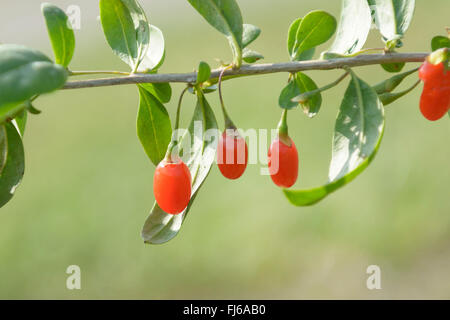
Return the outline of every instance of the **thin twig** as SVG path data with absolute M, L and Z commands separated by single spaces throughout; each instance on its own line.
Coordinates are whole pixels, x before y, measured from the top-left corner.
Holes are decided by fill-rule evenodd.
M 267 74 L 283 72 L 296 72 L 310 70 L 320 70 L 341 69 L 347 67 L 354 67 L 399 62 L 422 62 L 429 53 L 389 53 L 387 54 L 373 54 L 361 55 L 356 57 L 325 60 L 317 60 L 268 64 L 244 65 L 239 69 L 227 70 L 224 74 L 224 81 L 227 77 L 234 76 L 246 76 L 262 74 Z M 175 83 L 182 83 L 195 84 L 197 77 L 197 72 L 191 73 L 153 74 L 138 74 L 122 77 L 76 81 L 68 82 L 62 89 L 73 89 L 97 87 L 132 84 L 147 83 L 164 83 L 168 82 Z M 223 69 L 213 69 L 210 79 L 217 79 Z

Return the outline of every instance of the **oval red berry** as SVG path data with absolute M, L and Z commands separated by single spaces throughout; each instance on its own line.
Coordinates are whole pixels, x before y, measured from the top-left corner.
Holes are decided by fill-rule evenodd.
M 232 180 L 240 178 L 246 169 L 248 160 L 248 150 L 246 142 L 244 138 L 240 136 L 236 130 L 226 130 L 219 139 L 217 154 L 217 161 L 218 167 L 223 176 Z
M 269 149 L 268 156 L 268 160 L 269 172 L 273 181 L 276 185 L 280 187 L 287 188 L 291 187 L 296 181 L 298 177 L 298 152 L 294 143 L 290 137 L 290 146 L 286 144 L 277 137 L 272 143 Z
M 163 159 L 157 167 L 154 175 L 153 188 L 156 201 L 161 209 L 167 213 L 172 214 L 178 214 L 184 211 L 189 203 L 191 196 L 191 175 L 189 169 L 183 161 L 179 160 L 174 162 L 169 162 Z

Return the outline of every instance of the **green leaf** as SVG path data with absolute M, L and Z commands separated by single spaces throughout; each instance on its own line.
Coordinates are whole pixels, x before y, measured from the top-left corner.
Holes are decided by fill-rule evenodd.
M 297 106 L 298 102 L 291 101 L 292 99 L 300 95 L 300 94 L 318 89 L 318 88 L 314 81 L 304 73 L 298 72 L 294 77 L 282 91 L 279 98 L 279 107 L 286 109 L 291 109 Z M 310 117 L 314 117 L 318 112 L 320 108 L 322 101 L 322 97 L 319 92 L 309 99 L 306 103 L 302 104 L 303 109 L 305 113 Z
M 195 83 L 199 84 L 209 80 L 209 79 L 211 75 L 211 69 L 209 65 L 206 62 L 202 61 L 201 61 L 198 68 L 197 77 L 197 82 Z
M 372 23 L 371 12 L 367 1 L 362 0 L 343 0 L 342 5 L 340 22 L 338 26 L 336 37 L 329 51 L 330 52 L 345 55 L 360 51 L 366 42 Z
M 157 98 L 162 103 L 167 103 L 171 100 L 172 94 L 172 89 L 170 85 L 170 83 L 145 83 L 138 85 L 148 91 L 151 94 Z
M 311 118 L 315 116 L 319 112 L 322 102 L 322 98 L 321 93 L 318 93 L 313 96 L 305 103 L 301 104 L 304 112 L 307 116 Z M 312 91 L 318 89 L 318 88 L 314 81 L 304 73 L 299 72 L 296 76 L 296 82 L 300 89 L 300 93 Z
M 170 118 L 168 113 L 163 104 L 154 96 L 140 86 L 139 85 L 140 102 L 137 120 L 137 134 L 141 142 L 146 153 L 155 166 L 164 158 L 166 151 L 171 139 L 172 132 Z
M 0 45 L 0 124 L 9 118 L 14 118 L 24 107 L 24 102 L 36 95 L 51 92 L 62 87 L 65 83 L 67 79 L 67 72 L 65 68 L 52 62 L 49 58 L 37 51 L 21 46 L 8 44 Z
M 1 127 L 0 125 L 0 175 L 2 173 L 6 163 L 8 154 L 8 148 L 7 135 L 6 128 L 3 124 Z
M 394 92 L 396 93 L 391 92 L 387 92 L 380 94 L 379 93 L 379 98 L 383 105 L 385 106 L 390 104 L 404 96 L 413 90 L 420 82 L 420 80 L 418 80 L 414 85 L 407 89 L 400 92 Z
M 165 54 L 165 40 L 162 31 L 158 28 L 156 26 L 150 25 L 150 33 L 151 45 L 144 56 L 141 63 L 140 63 L 138 71 L 142 73 L 145 73 L 157 70 L 164 62 Z
M 240 66 L 241 61 L 236 61 L 241 58 L 241 54 L 243 47 L 243 21 L 240 9 L 236 1 L 232 0 L 222 1 L 224 0 L 188 0 L 191 5 L 199 12 L 208 23 L 221 33 L 225 35 L 228 39 L 233 52 L 234 62 L 236 65 Z
M 314 48 L 330 39 L 336 30 L 336 19 L 331 15 L 323 11 L 318 10 L 308 13 L 297 25 L 296 22 L 291 26 L 289 34 L 292 32 L 291 28 L 298 27 L 295 36 L 295 41 L 292 47 L 291 60 L 298 60 L 301 53 Z M 288 50 L 289 50 L 292 40 L 290 35 L 288 38 Z
M 24 110 L 20 112 L 18 116 L 14 119 L 15 122 L 19 132 L 22 137 L 24 136 L 27 121 L 28 113 L 28 112 L 25 108 Z
M 298 106 L 298 102 L 293 102 L 292 99 L 300 94 L 301 94 L 300 90 L 295 80 L 296 79 L 293 79 L 283 88 L 280 94 L 278 103 L 281 108 L 289 110 Z
M 403 67 L 404 69 L 405 64 L 404 62 L 401 62 L 397 63 L 391 63 L 381 64 L 381 67 L 386 71 L 392 73 L 396 73 L 402 71 Z
M 24 151 L 22 141 L 20 136 L 13 124 L 7 123 L 3 126 L 5 131 L 7 146 L 6 160 L 2 171 L 0 175 L 0 207 L 3 207 L 13 196 L 15 191 L 22 179 L 24 172 Z
M 443 36 L 436 36 L 432 38 L 431 45 L 432 51 L 435 51 L 441 48 L 450 48 L 450 38 Z
M 288 52 L 292 60 L 300 61 L 305 60 L 310 60 L 313 56 L 315 52 L 315 48 L 310 49 L 303 52 L 297 57 L 295 57 L 294 48 L 294 46 L 296 42 L 296 37 L 299 26 L 302 20 L 302 18 L 297 18 L 291 25 L 288 32 L 288 41 L 287 39 Z
M 264 59 L 264 56 L 258 52 L 247 48 L 246 47 L 243 51 L 243 59 L 246 63 L 250 63 L 250 64 L 262 59 Z
M 331 193 L 344 186 L 358 176 L 371 162 L 374 158 L 379 148 L 382 138 L 384 130 L 384 109 L 375 91 L 366 83 L 352 73 L 352 79 L 344 96 L 335 125 L 335 129 L 333 141 L 332 156 L 329 172 L 329 182 L 321 187 L 304 190 L 282 190 L 290 202 L 297 206 L 307 206 L 317 203 Z
M 150 34 L 148 21 L 141 7 L 137 1 L 133 0 L 100 0 L 100 15 L 104 33 L 107 40 L 114 53 L 118 56 L 131 67 L 133 71 L 137 70 L 142 60 L 146 55 L 148 50 Z
M 200 92 L 193 117 L 187 133 L 182 138 L 178 145 L 182 146 L 183 155 L 188 158 L 185 162 L 188 166 L 190 170 L 192 178 L 192 195 L 190 203 L 185 211 L 177 215 L 171 215 L 164 212 L 156 203 L 151 211 L 149 216 L 145 222 L 142 232 L 142 237 L 146 243 L 153 244 L 162 244 L 174 238 L 178 233 L 198 193 L 197 193 L 209 173 L 214 162 L 218 139 L 217 135 L 209 135 L 212 131 L 217 132 L 217 121 L 211 108 L 204 96 Z M 200 129 L 198 123 L 202 124 Z
M 243 30 L 242 47 L 244 48 L 246 47 L 257 39 L 261 33 L 261 29 L 256 26 L 249 24 L 243 24 Z
M 149 48 L 150 43 L 151 31 L 148 19 L 143 8 L 137 0 L 121 0 L 128 9 L 132 18 L 134 24 L 138 49 L 138 63 L 140 63 L 142 59 L 146 54 Z
M 414 14 L 415 4 L 415 0 L 368 0 L 375 15 L 375 22 L 389 48 L 401 46 L 401 39 L 409 27 Z
M 66 67 L 70 64 L 75 50 L 75 39 L 74 32 L 70 24 L 68 17 L 64 11 L 53 5 L 48 3 L 44 3 L 41 8 L 46 21 L 47 28 L 54 52 L 56 63 Z
M 396 75 L 379 83 L 374 86 L 373 85 L 373 89 L 378 93 L 376 94 L 381 94 L 392 91 L 400 85 L 405 78 L 414 73 L 419 69 L 416 68 L 400 74 Z

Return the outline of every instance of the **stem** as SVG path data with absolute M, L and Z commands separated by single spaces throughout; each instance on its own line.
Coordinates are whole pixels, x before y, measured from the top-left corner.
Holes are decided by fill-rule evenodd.
M 300 94 L 300 95 L 293 98 L 292 101 L 301 103 L 302 104 L 306 103 L 311 97 L 317 94 L 332 88 L 336 86 L 338 84 L 344 79 L 345 79 L 350 72 L 351 71 L 346 71 L 343 75 L 333 82 L 327 85 L 317 89 Z
M 345 56 L 348 57 L 355 57 L 361 54 L 366 53 L 372 51 L 383 51 L 384 53 L 385 49 L 386 48 L 366 48 L 352 54 L 349 54 Z
M 221 106 L 224 118 L 225 124 L 225 129 L 236 129 L 235 125 L 234 124 L 230 118 L 226 110 L 223 98 L 222 91 L 222 82 L 225 71 L 232 68 L 232 66 L 231 66 L 224 67 L 219 76 L 218 86 L 219 96 Z
M 290 147 L 291 145 L 291 141 L 288 134 L 287 115 L 288 111 L 289 110 L 285 109 L 282 111 L 282 115 L 279 123 L 277 129 L 278 136 L 279 138 L 282 142 Z
M 102 74 L 121 75 L 130 76 L 131 74 L 127 72 L 113 71 L 69 71 L 69 76 L 74 76 L 91 75 Z
M 180 118 L 181 110 L 182 101 L 185 93 L 186 93 L 189 88 L 189 86 L 188 86 L 181 92 L 180 97 L 178 103 L 176 115 L 176 119 L 174 129 L 175 132 L 178 128 L 179 129 Z
M 405 62 L 423 62 L 429 53 L 390 53 L 388 54 L 372 54 L 362 55 L 355 57 L 324 60 L 299 61 L 280 63 L 267 64 L 245 65 L 238 69 L 227 70 L 224 74 L 223 78 L 241 76 L 246 76 L 284 72 L 297 73 L 295 72 L 310 70 L 322 70 L 341 69 L 345 67 L 352 67 L 374 65 L 386 63 Z M 194 71 L 190 73 L 166 74 L 135 74 L 124 77 L 76 81 L 66 83 L 63 89 L 72 89 L 98 87 L 120 85 L 146 83 L 184 83 L 195 84 L 197 75 Z M 212 70 L 210 81 L 217 79 L 223 70 L 221 69 Z
M 176 116 L 176 118 L 173 132 L 175 133 L 179 129 L 182 101 L 185 94 L 189 88 L 189 86 L 185 87 L 187 88 L 184 88 L 180 95 L 177 107 Z M 172 153 L 177 144 L 177 140 L 172 138 L 170 143 L 166 152 L 165 159 L 169 162 L 173 161 L 172 157 Z

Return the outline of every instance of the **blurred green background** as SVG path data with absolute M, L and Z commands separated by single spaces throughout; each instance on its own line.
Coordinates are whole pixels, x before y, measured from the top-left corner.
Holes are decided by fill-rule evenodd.
M 40 98 L 35 106 L 44 112 L 30 118 L 25 138 L 26 172 L 23 182 L 12 201 L 0 211 L 0 298 L 16 299 L 33 298 L 79 299 L 84 298 L 178 299 L 229 298 L 294 299 L 313 298 L 450 298 L 450 256 L 449 145 L 450 121 L 447 117 L 434 124 L 425 120 L 418 110 L 419 89 L 386 109 L 386 133 L 378 156 L 369 169 L 347 187 L 312 208 L 292 207 L 267 176 L 260 176 L 258 164 L 251 166 L 239 181 L 226 181 L 215 166 L 179 235 L 173 241 L 161 246 L 144 246 L 139 232 L 153 202 L 152 185 L 153 168 L 134 133 L 138 99 L 134 85 L 60 92 Z M 215 57 L 228 60 L 230 56 L 226 40 L 208 25 L 185 0 L 144 1 L 151 23 L 161 28 L 165 34 L 167 45 L 166 61 L 160 72 L 189 72 L 203 59 L 216 67 Z M 299 149 L 301 164 L 298 188 L 316 186 L 326 181 L 334 121 L 345 87 L 341 85 L 325 93 L 322 110 L 315 119 L 307 119 L 300 110 L 290 113 L 290 132 Z M 285 41 L 288 27 L 293 20 L 314 9 L 324 9 L 339 17 L 340 1 L 239 0 L 245 21 L 260 26 L 264 32 L 252 47 L 266 55 L 266 62 L 288 61 Z M 242 128 L 274 128 L 279 118 L 278 96 L 287 79 L 286 73 L 233 80 L 224 85 L 226 103 L 235 122 Z M 106 69 L 127 70 L 126 66 L 111 52 L 104 39 L 98 19 L 97 0 L 52 1 L 63 8 L 77 4 L 81 9 L 81 30 L 76 31 L 77 47 L 72 70 Z M 0 21 L 0 42 L 26 44 L 52 55 L 40 9 L 40 0 L 10 1 L 1 2 Z M 428 1 L 418 1 L 415 18 L 407 34 L 402 52 L 428 51 L 431 36 L 445 33 L 444 27 L 450 25 L 448 0 L 435 0 L 432 7 Z M 82 290 L 66 290 L 66 268 L 73 264 L 80 265 L 82 274 Z M 369 291 L 366 287 L 366 269 L 371 263 L 381 267 L 382 290 Z M 388 75 L 379 66 L 356 68 L 358 74 L 373 85 Z M 321 86 L 335 78 L 340 72 L 308 72 Z M 195 101 L 191 95 L 186 101 L 184 119 L 186 124 Z M 181 85 L 174 85 L 174 97 L 167 107 L 172 116 Z M 365 47 L 381 46 L 380 36 L 374 31 Z M 209 97 L 222 127 L 217 96 L 213 94 Z M 404 87 L 416 80 L 412 77 Z

